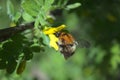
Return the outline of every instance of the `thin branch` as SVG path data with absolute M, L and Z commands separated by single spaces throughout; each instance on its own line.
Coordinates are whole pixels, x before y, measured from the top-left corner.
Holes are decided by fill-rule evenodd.
M 17 33 L 23 32 L 24 31 L 28 29 L 30 29 L 34 27 L 34 22 L 30 22 L 30 23 L 19 25 L 17 26 L 4 29 L 1 29 L 0 32 L 0 42 L 4 41 L 8 39 L 12 36 L 16 34 Z

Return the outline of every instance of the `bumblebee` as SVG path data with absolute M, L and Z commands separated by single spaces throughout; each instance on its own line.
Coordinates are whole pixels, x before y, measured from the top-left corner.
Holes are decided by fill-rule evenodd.
M 78 43 L 75 39 L 71 34 L 67 32 L 61 32 L 63 31 L 55 33 L 56 37 L 58 37 L 59 41 L 58 39 L 57 45 L 59 46 L 59 51 L 63 54 L 65 59 L 67 59 L 75 53 L 76 48 L 78 44 Z M 88 42 L 84 40 L 81 41 L 82 45 L 82 47 L 89 47 L 89 42 Z M 85 43 L 82 43 L 83 41 Z
M 76 42 L 72 35 L 66 32 L 57 32 L 55 35 L 57 36 L 59 40 L 58 40 L 57 44 L 59 47 L 59 51 L 63 54 L 65 59 L 66 59 L 73 55 L 76 49 L 77 44 L 78 46 L 77 40 Z

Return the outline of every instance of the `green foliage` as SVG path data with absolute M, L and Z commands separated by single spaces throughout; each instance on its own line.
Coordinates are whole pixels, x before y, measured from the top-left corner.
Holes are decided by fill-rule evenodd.
M 58 7 L 55 7 L 57 3 L 56 4 L 54 0 L 23 0 L 19 1 L 18 5 L 17 7 L 14 3 L 16 1 L 12 0 L 8 0 L 6 1 L 7 9 L 7 13 L 10 19 L 11 19 L 11 23 L 9 24 L 13 24 L 18 25 L 22 23 L 30 22 L 34 22 L 35 23 L 34 26 L 35 26 L 33 30 L 28 30 L 22 33 L 18 33 L 13 36 L 9 39 L 1 43 L 0 52 L 0 69 L 6 69 L 6 72 L 10 74 L 14 72 L 16 69 L 17 68 L 17 73 L 20 74 L 24 71 L 24 68 L 22 71 L 21 64 L 22 60 L 24 59 L 25 62 L 31 60 L 33 57 L 33 53 L 39 53 L 40 51 L 44 51 L 44 47 L 47 46 L 49 46 L 50 41 L 48 36 L 44 34 L 43 34 L 42 30 L 47 26 L 54 25 L 47 19 L 52 19 L 54 21 L 53 17 L 51 15 L 50 11 L 58 8 Z M 72 9 L 77 7 L 81 4 L 77 3 L 75 3 L 75 4 L 67 6 L 67 8 Z M 60 3 L 59 5 L 59 9 L 60 7 L 63 8 L 62 4 L 63 6 L 62 1 L 60 6 Z M 64 2 L 64 8 L 65 6 L 66 1 Z M 20 67 L 16 67 L 19 65 Z M 17 8 L 18 7 L 18 10 Z
M 22 58 L 25 58 L 25 61 L 31 60 L 33 57 L 33 53 L 36 52 L 40 52 L 41 48 L 40 46 L 42 46 L 42 42 L 38 40 L 40 39 L 38 38 L 41 38 L 36 36 L 40 36 L 40 30 L 38 28 L 39 26 L 48 25 L 48 23 L 46 21 L 46 16 L 49 14 L 47 14 L 50 10 L 52 6 L 51 6 L 54 1 L 55 0 L 48 0 L 50 1 L 46 0 L 45 1 L 39 0 L 40 1 L 36 0 L 23 0 L 21 3 L 21 9 L 20 11 L 17 11 L 16 11 L 15 7 L 12 2 L 13 1 L 7 0 L 7 13 L 11 19 L 12 22 L 18 23 L 19 21 L 19 19 L 21 19 L 23 23 L 23 19 L 26 23 L 27 22 L 35 21 L 35 29 L 37 29 L 38 30 L 34 32 L 39 35 L 34 35 L 37 37 L 33 39 L 30 39 L 31 35 L 29 35 L 17 34 L 11 37 L 12 38 L 6 41 L 1 44 L 0 57 L 0 64 L 3 64 L 1 65 L 0 66 L 1 69 L 6 69 L 7 72 L 11 74 L 12 73 L 15 71 L 17 65 Z M 43 43 L 48 44 L 49 44 L 49 38 L 48 40 L 47 36 L 43 35 L 43 37 L 40 37 L 44 39 Z M 21 11 L 22 10 L 23 10 L 22 13 Z M 38 45 L 33 45 L 36 44 Z M 34 42 L 35 41 L 37 42 Z
M 29 55 L 28 53 L 29 51 L 26 52 L 23 50 L 27 49 L 24 47 L 30 46 L 31 43 L 29 42 L 28 44 L 28 40 L 23 36 L 19 34 L 17 35 L 12 37 L 11 40 L 9 40 L 3 43 L 5 44 L 2 44 L 2 48 L 0 54 L 1 55 L 0 60 L 1 58 L 0 62 L 2 63 L 6 63 L 7 66 L 3 68 L 7 68 L 6 69 L 8 73 L 13 73 L 16 68 L 18 62 L 15 61 L 19 60 L 21 54 L 23 53 L 24 54 L 24 58 L 25 56 L 27 61 L 28 60 L 32 59 L 31 54 L 30 52 Z M 27 56 L 26 58 L 26 54 L 28 54 L 28 55 Z M 3 66 L 5 66 L 4 64 Z
M 66 9 L 69 10 L 74 9 L 82 5 L 79 3 L 76 3 L 66 6 Z
M 14 7 L 11 1 L 9 0 L 7 0 L 7 13 L 11 18 L 14 17 L 15 11 L 14 12 Z
M 42 33 L 41 36 L 43 40 L 43 44 L 48 45 L 49 47 L 49 43 L 50 41 L 48 36 Z
M 49 24 L 44 20 L 46 20 L 46 16 L 47 16 L 49 12 L 52 7 L 53 6 L 51 6 L 54 1 L 55 0 L 48 0 L 50 1 L 46 0 L 45 1 L 41 0 L 37 1 L 38 0 L 25 0 L 22 2 L 22 6 L 23 10 L 27 13 L 23 14 L 23 16 L 24 20 L 28 20 L 32 21 L 34 16 L 35 23 L 35 27 L 38 27 L 39 25 L 39 24 L 43 26 Z M 25 16 L 26 15 L 28 16 Z
M 15 12 L 15 10 L 14 6 L 10 0 L 7 0 L 7 13 L 13 22 L 17 23 L 21 16 L 21 13 L 19 12 Z
M 112 67 L 110 67 L 114 70 L 118 69 L 119 67 L 118 66 L 120 62 L 120 46 L 116 41 L 116 44 L 115 42 L 111 48 L 111 51 L 112 55 L 111 62 L 110 62 Z
M 13 57 L 9 60 L 8 61 L 6 69 L 7 73 L 11 74 L 12 73 L 13 73 L 16 68 L 17 64 L 17 63 L 14 57 Z
M 24 12 L 22 15 L 23 19 L 27 22 L 34 21 L 34 18 L 30 15 L 28 13 Z
M 12 37 L 8 40 L 4 42 L 1 42 L 0 49 L 0 69 L 3 69 L 0 73 L 0 79 L 2 80 L 6 79 L 10 80 L 9 76 L 4 76 L 4 70 L 6 70 L 9 74 L 14 73 L 15 70 L 18 69 L 18 74 L 22 72 L 21 68 L 25 68 L 25 64 L 21 66 L 23 66 L 24 67 L 17 68 L 22 65 L 21 64 L 20 63 L 25 60 L 27 63 L 26 67 L 27 67 L 25 71 L 23 69 L 24 73 L 19 77 L 15 74 L 12 75 L 13 78 L 17 80 L 30 80 L 39 79 L 39 78 L 44 76 L 44 80 L 50 80 L 49 79 L 54 80 L 119 80 L 119 76 L 120 72 L 119 73 L 120 57 L 120 30 L 119 24 L 120 14 L 119 12 L 120 4 L 119 0 L 116 1 L 112 0 L 107 0 L 103 1 L 99 0 L 95 1 L 85 0 L 72 0 L 25 0 L 18 1 L 21 3 L 16 3 L 20 5 L 20 10 L 16 11 L 16 8 L 14 4 L 14 0 L 7 0 L 7 4 L 8 8 L 7 12 L 12 21 L 17 23 L 18 22 L 24 23 L 28 22 L 35 21 L 35 25 L 34 30 L 28 30 L 22 33 L 16 35 Z M 90 42 L 92 46 L 88 49 L 83 49 L 78 47 L 75 53 L 71 58 L 66 61 L 65 61 L 63 56 L 59 53 L 48 47 L 49 43 L 49 38 L 41 32 L 46 26 L 57 25 L 59 25 L 61 23 L 67 24 L 69 31 L 71 31 L 76 38 L 79 43 L 80 39 L 84 38 Z M 3 12 L 4 8 L 4 6 L 0 5 L 0 13 L 4 13 Z M 51 11 L 58 15 L 52 15 L 51 17 Z M 31 59 L 32 63 L 28 63 Z M 6 17 L 4 21 L 8 21 L 6 19 Z M 59 24 L 59 19 L 61 22 Z M 2 15 L 0 14 L 1 19 Z M 4 20 L 0 20 L 0 22 L 2 21 Z M 36 76 L 39 75 L 39 77 Z M 45 77 L 49 78 L 47 79 Z M 62 15 L 60 14 L 63 13 Z

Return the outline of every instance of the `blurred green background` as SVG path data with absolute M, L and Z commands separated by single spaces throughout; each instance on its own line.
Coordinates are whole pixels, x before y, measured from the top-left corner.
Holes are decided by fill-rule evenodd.
M 68 26 L 67 28 L 75 37 L 78 42 L 80 42 L 80 39 L 84 39 L 90 42 L 91 43 L 91 47 L 86 49 L 87 48 L 82 48 L 78 47 L 74 55 L 67 60 L 65 60 L 61 54 L 52 49 L 48 47 L 45 48 L 45 52 L 37 53 L 35 53 L 33 59 L 29 62 L 27 62 L 27 65 L 25 70 L 22 75 L 16 75 L 15 73 L 11 75 L 7 75 L 4 70 L 0 70 L 0 80 L 120 80 L 120 43 L 119 45 L 120 39 L 120 11 L 120 0 L 102 0 L 104 1 L 98 0 L 69 0 L 68 4 L 71 4 L 76 2 L 80 2 L 82 5 L 78 8 L 68 11 L 63 10 L 63 15 L 59 17 L 58 15 L 58 20 L 64 20 L 60 23 L 65 24 Z M 6 1 L 4 0 L 0 0 L 0 29 L 4 28 L 9 27 L 10 23 L 10 19 L 7 15 L 6 8 Z M 16 5 L 19 4 L 18 0 L 12 0 Z

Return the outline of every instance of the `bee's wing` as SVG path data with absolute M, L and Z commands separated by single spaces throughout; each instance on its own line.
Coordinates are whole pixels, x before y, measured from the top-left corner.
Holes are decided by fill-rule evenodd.
M 78 42 L 78 46 L 81 48 L 89 48 L 91 46 L 90 42 L 89 42 L 86 40 L 80 39 Z

